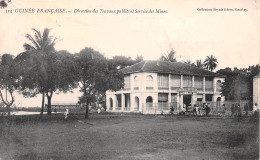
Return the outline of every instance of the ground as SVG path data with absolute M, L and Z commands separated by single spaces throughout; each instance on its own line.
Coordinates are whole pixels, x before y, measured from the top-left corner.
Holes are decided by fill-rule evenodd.
M 209 118 L 205 117 L 180 116 L 164 115 L 148 115 L 128 114 L 124 115 L 118 114 L 114 115 L 108 114 L 99 115 L 95 114 L 91 114 L 89 119 L 85 120 L 83 115 L 70 115 L 69 120 L 64 120 L 62 114 L 49 116 L 45 115 L 40 120 L 38 115 L 30 116 L 17 116 L 11 120 L 0 119 L 0 159 L 43 159 L 45 160 L 82 159 L 131 160 L 158 159 L 162 160 L 171 159 L 199 159 L 197 160 L 208 159 L 258 159 L 259 155 L 259 124 L 258 119 L 252 118 L 225 118 L 225 119 L 214 117 Z

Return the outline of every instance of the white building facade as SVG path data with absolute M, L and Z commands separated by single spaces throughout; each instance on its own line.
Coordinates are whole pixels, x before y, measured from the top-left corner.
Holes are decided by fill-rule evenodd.
M 162 110 L 169 110 L 172 105 L 176 110 L 182 110 L 184 106 L 194 106 L 194 104 L 199 104 L 207 102 L 223 102 L 225 98 L 221 96 L 221 84 L 225 80 L 223 76 L 196 67 L 181 63 L 153 61 L 144 61 L 122 70 L 124 74 L 124 81 L 125 85 L 124 89 L 116 92 L 110 91 L 106 91 L 106 101 L 107 111 L 116 112 L 132 112 L 149 113 L 148 108 L 152 109 L 152 113 L 155 110 L 160 110 L 159 114 Z

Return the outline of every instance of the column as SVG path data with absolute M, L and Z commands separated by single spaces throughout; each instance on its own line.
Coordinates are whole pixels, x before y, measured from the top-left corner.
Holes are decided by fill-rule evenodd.
M 205 100 L 205 77 L 203 77 L 203 96 L 202 101 L 204 104 Z
M 125 97 L 123 93 L 121 95 L 121 108 L 122 106 L 121 110 L 124 111 L 125 105 Z
M 133 111 L 135 106 L 135 96 L 132 94 L 130 94 L 130 111 Z
M 205 100 L 205 93 L 203 93 L 202 103 L 203 102 L 204 104 Z
M 115 111 L 117 103 L 117 98 L 115 94 L 112 99 L 113 101 L 113 111 Z
M 203 77 L 203 92 L 205 92 L 205 77 Z
M 180 107 L 181 105 L 179 112 L 182 110 L 183 110 L 183 95 L 180 95 Z
M 169 91 L 168 96 L 168 103 L 171 103 L 171 75 L 170 73 L 168 77 L 170 78 L 168 78 L 169 82 L 169 86 L 168 84 L 169 88 L 169 89 L 168 93 Z
M 180 86 L 182 89 L 183 87 L 183 75 L 181 75 Z
M 192 88 L 194 88 L 194 76 L 192 76 Z
M 194 102 L 195 99 L 195 97 L 194 93 L 192 93 L 191 98 L 191 106 L 194 107 L 195 100 Z
M 168 103 L 171 103 L 171 93 L 169 91 L 168 96 Z

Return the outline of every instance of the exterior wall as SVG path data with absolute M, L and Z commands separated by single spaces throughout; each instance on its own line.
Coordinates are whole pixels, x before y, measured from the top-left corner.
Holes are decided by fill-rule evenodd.
M 260 109 L 259 102 L 260 104 L 260 86 L 259 88 L 260 82 L 260 76 L 256 76 L 255 78 L 254 76 L 253 83 L 253 101 L 254 105 L 256 102 L 257 104 L 258 109 Z
M 153 100 L 153 103 L 158 103 L 158 93 L 167 93 L 168 95 L 168 103 L 171 103 L 171 95 L 172 93 L 176 94 L 176 98 L 178 103 L 178 107 L 176 108 L 182 109 L 183 107 L 183 95 L 191 95 L 191 103 L 192 107 L 196 102 L 198 98 L 202 98 L 202 102 L 205 102 L 205 95 L 207 94 L 212 95 L 212 101 L 215 103 L 220 96 L 222 102 L 223 102 L 225 98 L 221 97 L 221 93 L 216 90 L 217 81 L 219 80 L 224 83 L 225 79 L 217 77 L 213 78 L 213 90 L 209 91 L 205 91 L 205 77 L 202 78 L 202 87 L 204 87 L 200 90 L 195 90 L 194 85 L 194 76 L 191 77 L 192 84 L 190 90 L 183 89 L 183 75 L 180 76 L 181 81 L 180 84 L 180 88 L 172 90 L 170 81 L 171 79 L 171 75 L 169 75 L 169 89 L 158 89 L 158 77 L 157 73 L 148 73 L 142 72 L 140 73 L 136 73 L 130 74 L 130 90 L 123 90 L 115 92 L 107 91 L 106 94 L 106 104 L 108 109 L 110 106 L 110 100 L 108 99 L 112 98 L 113 100 L 113 110 L 109 110 L 112 111 L 124 111 L 124 102 L 123 102 L 122 103 L 122 109 L 120 110 L 116 110 L 117 103 L 117 99 L 116 94 L 121 94 L 121 96 L 125 94 L 130 94 L 130 107 L 129 111 L 132 112 L 142 112 L 143 106 L 146 102 L 147 96 L 151 96 Z M 153 79 L 153 89 L 147 89 L 146 86 L 146 77 L 150 75 Z M 134 80 L 137 75 L 139 78 L 139 82 L 138 89 L 135 89 L 135 80 Z M 139 102 L 140 103 L 136 103 L 138 98 Z M 124 101 L 124 98 L 120 98 L 122 99 L 122 101 Z M 137 108 L 138 105 L 139 104 L 139 108 Z

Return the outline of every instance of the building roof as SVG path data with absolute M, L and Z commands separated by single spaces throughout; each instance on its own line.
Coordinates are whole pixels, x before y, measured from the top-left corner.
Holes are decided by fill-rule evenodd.
M 154 61 L 148 60 L 150 61 L 143 61 L 135 64 L 131 66 L 125 68 L 121 70 L 124 74 L 137 73 L 141 72 L 158 73 L 166 73 L 188 75 L 211 76 L 209 77 L 226 77 L 222 75 L 217 73 L 202 69 L 199 68 L 195 66 L 179 62 L 172 62 L 158 61 Z

